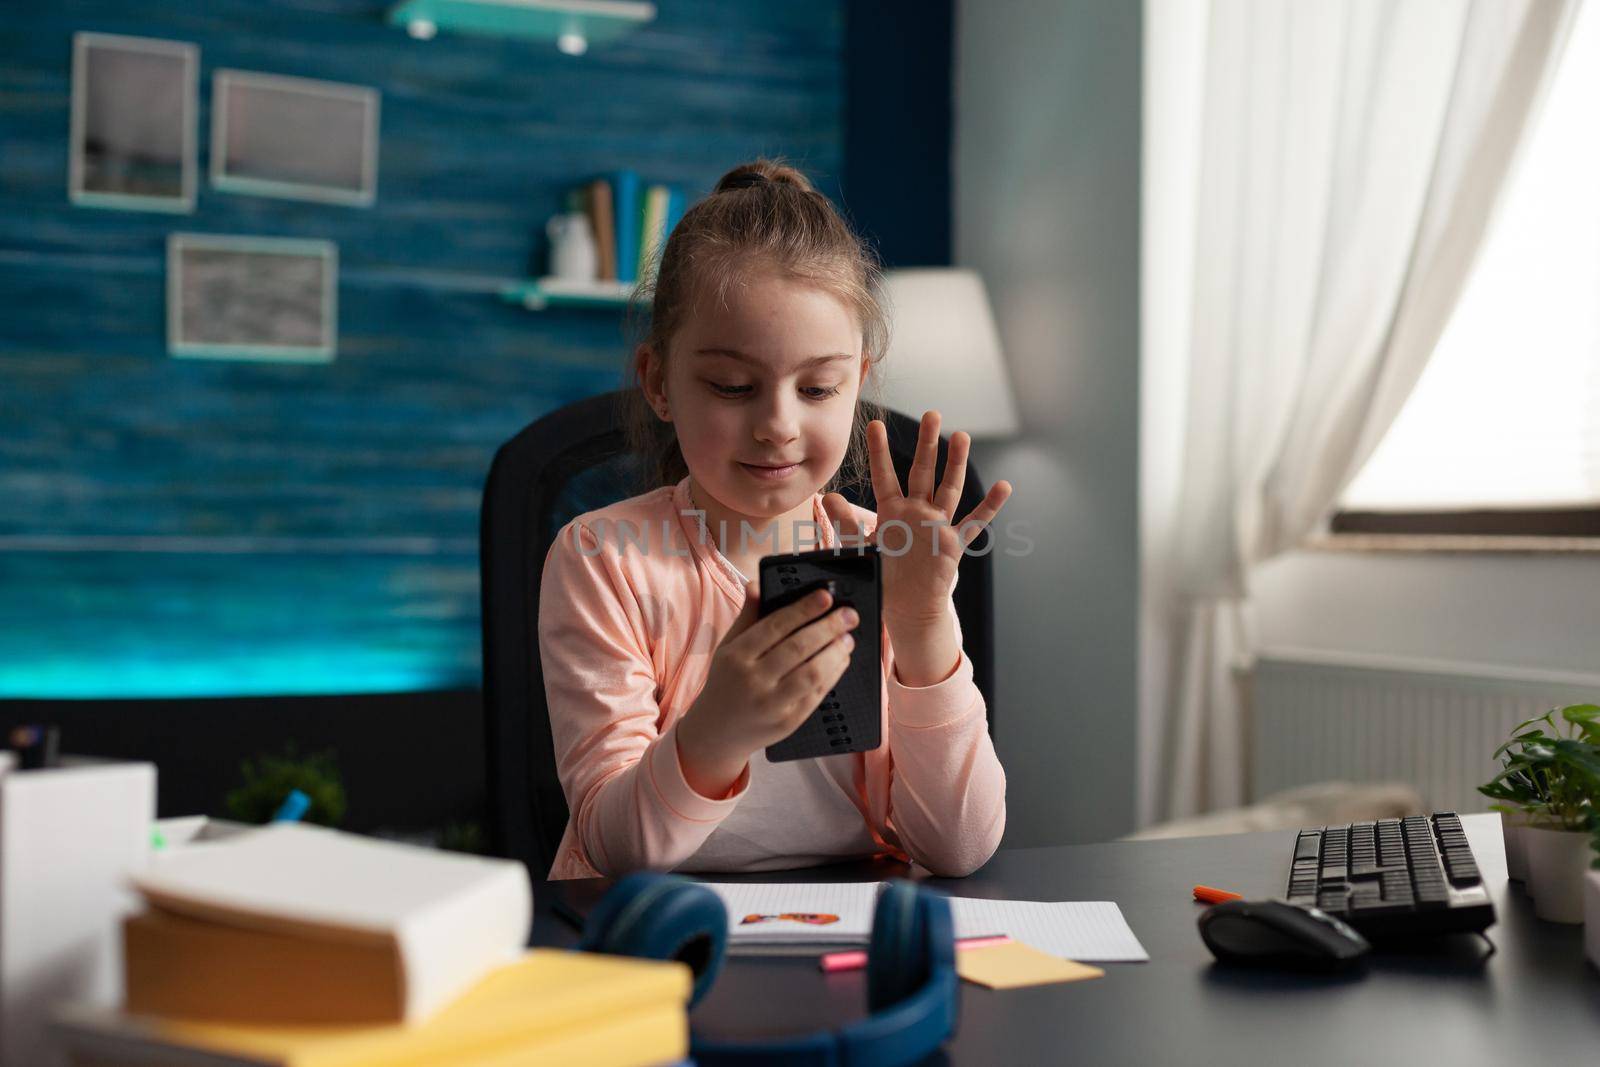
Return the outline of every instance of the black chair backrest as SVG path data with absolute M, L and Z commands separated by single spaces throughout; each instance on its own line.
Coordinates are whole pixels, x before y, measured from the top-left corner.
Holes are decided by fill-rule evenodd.
M 557 774 L 538 644 L 539 593 L 544 561 L 556 535 L 575 515 L 619 501 L 638 491 L 643 464 L 627 451 L 618 415 L 624 392 L 614 391 L 569 404 L 536 420 L 497 450 L 487 479 L 481 512 L 480 555 L 486 752 L 492 845 L 497 854 L 525 861 L 535 879 L 546 877 L 568 819 L 568 808 Z M 993 642 L 991 532 L 983 532 L 962 560 L 953 598 L 976 683 L 987 704 L 992 735 L 995 707 Z M 885 414 L 891 453 L 902 489 L 906 484 L 919 430 L 918 420 L 892 410 Z M 988 490 L 969 460 L 957 520 L 965 516 Z M 845 491 L 846 499 L 876 512 L 870 486 L 863 492 Z M 936 471 L 942 477 L 949 442 L 941 437 Z

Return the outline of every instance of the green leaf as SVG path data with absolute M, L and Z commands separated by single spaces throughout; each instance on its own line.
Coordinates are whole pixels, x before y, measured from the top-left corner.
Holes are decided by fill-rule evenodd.
M 1578 727 L 1581 737 L 1586 741 L 1600 744 L 1600 705 L 1590 704 L 1578 704 L 1562 709 L 1562 715 L 1570 723 Z
M 1550 743 L 1554 756 L 1569 769 L 1575 769 L 1589 776 L 1595 783 L 1600 784 L 1600 752 L 1595 745 L 1582 741 L 1567 739 L 1558 739 Z
M 1515 735 L 1534 723 L 1542 721 L 1554 727 L 1553 715 L 1556 709 L 1553 709 L 1540 716 L 1524 721 L 1512 729 L 1511 733 Z
M 1503 771 L 1488 783 L 1478 787 L 1478 791 L 1489 797 L 1508 800 L 1520 804 L 1540 800 L 1540 793 L 1534 781 L 1515 768 L 1509 768 Z
M 1492 754 L 1492 758 L 1498 759 L 1509 750 L 1516 746 L 1520 746 L 1525 749 L 1528 744 L 1549 739 L 1551 735 L 1547 735 L 1543 731 L 1535 730 L 1518 734 L 1498 747 Z
M 1533 762 L 1548 762 L 1554 758 L 1555 751 L 1551 744 L 1555 739 L 1545 739 L 1537 742 L 1531 742 L 1525 745 L 1523 753 L 1526 759 Z

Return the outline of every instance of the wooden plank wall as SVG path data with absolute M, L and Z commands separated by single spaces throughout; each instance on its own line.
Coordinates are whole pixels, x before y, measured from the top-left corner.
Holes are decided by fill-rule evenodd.
M 385 24 L 377 0 L 208 0 L 198 4 L 55 0 L 19 9 L 0 26 L 0 500 L 0 698 L 284 694 L 476 686 L 479 668 L 476 532 L 480 488 L 495 446 L 548 409 L 617 385 L 629 348 L 618 312 L 523 312 L 498 300 L 496 286 L 540 268 L 543 223 L 571 184 L 624 165 L 702 196 L 727 167 L 756 154 L 787 154 L 837 200 L 842 138 L 841 1 L 751 3 L 746 0 L 659 0 L 657 22 L 581 58 L 562 56 L 548 43 L 444 35 L 422 43 Z M 201 47 L 198 209 L 188 216 L 75 207 L 66 198 L 71 38 L 79 29 L 190 41 Z M 164 347 L 165 238 L 173 231 L 329 238 L 340 246 L 339 353 L 333 364 L 302 366 L 171 360 Z M 371 85 L 382 92 L 377 205 L 364 209 L 215 192 L 206 185 L 212 72 L 225 67 Z

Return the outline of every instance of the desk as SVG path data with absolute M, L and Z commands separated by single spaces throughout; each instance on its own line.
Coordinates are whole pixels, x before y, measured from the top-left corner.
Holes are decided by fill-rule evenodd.
M 1478 937 L 1452 937 L 1433 953 L 1377 956 L 1363 978 L 1230 970 L 1215 965 L 1194 924 L 1203 906 L 1189 901 L 1196 882 L 1233 889 L 1253 898 L 1282 895 L 1295 831 L 999 851 L 983 869 L 964 880 L 925 879 L 956 896 L 1116 901 L 1152 959 L 1146 964 L 1105 964 L 1105 979 L 1001 992 L 963 983 L 960 1025 L 945 1054 L 949 1063 L 1202 1064 L 1343 1065 L 1414 1062 L 1424 1067 L 1464 1064 L 1583 1063 L 1600 1059 L 1600 977 L 1582 957 L 1582 927 L 1543 923 L 1519 886 L 1507 883 L 1497 814 L 1464 816 L 1463 822 L 1496 906 L 1497 922 L 1488 931 L 1499 952 L 1479 963 L 1488 948 Z M 814 959 L 729 957 L 715 989 L 694 1012 L 692 1023 L 709 1035 L 750 1038 L 843 1024 L 865 1013 L 864 972 L 820 974 Z M 573 945 L 577 935 L 549 910 L 556 895 L 587 902 L 604 883 L 536 883 L 534 944 Z M 816 870 L 740 877 L 749 881 L 864 880 L 905 875 L 898 864 L 854 864 Z

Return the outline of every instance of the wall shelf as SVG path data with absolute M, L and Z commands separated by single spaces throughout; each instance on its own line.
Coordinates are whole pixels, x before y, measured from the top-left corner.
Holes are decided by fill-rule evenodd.
M 639 0 L 404 0 L 388 9 L 387 22 L 404 27 L 414 39 L 431 39 L 440 30 L 482 35 L 523 37 L 554 41 L 563 53 L 581 56 L 591 43 L 604 43 L 618 38 L 655 19 L 655 4 Z
M 550 277 L 515 282 L 502 287 L 500 294 L 506 301 L 519 304 L 529 310 L 541 310 L 550 307 L 622 308 L 627 305 L 635 289 L 635 283 L 609 280 L 576 281 Z

